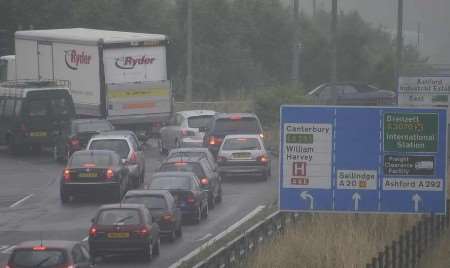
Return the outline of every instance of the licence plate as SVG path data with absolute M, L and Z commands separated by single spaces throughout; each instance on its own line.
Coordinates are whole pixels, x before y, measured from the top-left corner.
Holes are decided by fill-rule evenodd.
M 35 132 L 30 132 L 30 136 L 33 137 L 45 137 L 47 136 L 47 132 L 43 131 L 39 131 Z
M 79 176 L 81 178 L 93 178 L 98 177 L 98 173 L 80 173 Z
M 250 158 L 251 156 L 251 154 L 249 153 L 234 153 L 233 152 L 232 157 L 236 159 L 241 159 Z
M 109 238 L 129 238 L 130 234 L 127 232 L 115 232 L 113 233 L 108 233 L 107 236 Z

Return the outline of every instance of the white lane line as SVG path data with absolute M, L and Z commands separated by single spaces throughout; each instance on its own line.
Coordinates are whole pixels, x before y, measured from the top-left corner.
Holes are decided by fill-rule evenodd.
M 209 238 L 210 237 L 212 237 L 212 235 L 213 234 L 209 233 L 204 236 L 196 240 L 193 241 L 198 242 L 203 241 Z
M 12 250 L 17 246 L 12 246 L 10 247 L 9 247 L 1 252 L 1 253 L 6 254 L 8 254 L 12 252 Z
M 174 268 L 178 267 L 184 262 L 190 259 L 202 251 L 202 250 L 211 245 L 228 234 L 233 231 L 243 223 L 247 221 L 266 207 L 265 205 L 260 205 L 253 210 L 244 217 L 242 218 L 237 222 L 230 226 L 225 230 L 199 247 L 180 259 L 176 262 L 169 266 L 169 268 Z
M 13 208 L 17 206 L 33 196 L 35 195 L 31 194 L 29 195 L 28 195 L 18 201 L 13 204 L 9 206 L 9 208 Z
M 89 237 L 90 236 L 87 236 L 81 240 L 84 242 L 87 241 Z

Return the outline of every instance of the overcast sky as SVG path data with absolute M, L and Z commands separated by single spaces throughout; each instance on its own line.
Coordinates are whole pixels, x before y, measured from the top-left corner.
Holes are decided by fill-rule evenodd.
M 420 24 L 420 31 L 423 35 L 421 46 L 421 51 L 425 56 L 429 56 L 432 63 L 446 64 L 450 64 L 450 0 L 404 0 L 404 31 L 409 35 L 404 37 L 412 44 L 417 45 L 417 32 Z M 357 10 L 361 16 L 371 22 L 375 27 L 380 25 L 395 30 L 397 21 L 397 0 L 338 0 L 339 9 L 344 11 Z M 315 0 L 299 0 L 301 9 L 309 13 L 312 9 L 312 2 Z M 331 0 L 317 0 L 317 6 L 329 10 L 331 6 Z M 293 0 L 285 0 L 288 2 Z

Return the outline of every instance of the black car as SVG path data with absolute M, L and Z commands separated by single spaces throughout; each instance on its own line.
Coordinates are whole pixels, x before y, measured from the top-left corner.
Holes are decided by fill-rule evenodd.
M 209 126 L 207 127 L 203 142 L 203 146 L 209 148 L 212 153 L 216 156 L 224 138 L 226 135 L 235 134 L 258 134 L 263 139 L 263 132 L 261 124 L 259 118 L 255 114 L 251 113 L 222 113 L 220 114 L 216 114 L 210 122 Z
M 208 214 L 208 196 L 204 189 L 201 188 L 198 178 L 193 172 L 158 172 L 153 175 L 149 189 L 154 190 L 166 190 L 170 192 L 174 198 L 176 204 L 181 210 L 183 217 L 188 217 L 193 219 L 195 223 L 199 223 L 202 218 L 207 218 Z
M 154 221 L 148 209 L 143 204 L 113 204 L 101 206 L 92 220 L 92 224 L 89 230 L 89 235 L 88 240 L 91 258 L 95 261 L 96 257 L 112 254 L 118 254 L 141 253 L 148 262 L 155 256 L 160 254 L 160 236 L 158 223 Z
M 85 149 L 87 144 L 91 137 L 98 134 L 102 132 L 110 131 L 115 130 L 113 126 L 108 120 L 102 119 L 76 119 L 71 121 L 71 125 L 67 132 L 57 137 L 57 141 L 53 149 L 53 156 L 55 160 L 60 161 L 67 161 L 74 152 L 76 151 Z
M 171 242 L 182 235 L 182 224 L 181 220 L 182 216 L 180 208 L 177 205 L 174 198 L 168 190 L 133 190 L 127 192 L 123 198 L 121 203 L 136 203 L 145 205 L 153 217 L 154 220 L 158 222 L 161 235 L 167 236 Z
M 119 201 L 123 195 L 130 187 L 131 183 L 128 176 L 128 169 L 124 164 L 118 154 L 112 151 L 106 150 L 83 150 L 74 153 L 69 160 L 67 166 L 63 172 L 60 185 L 60 196 L 63 203 L 70 201 L 70 197 L 78 195 L 104 193 L 105 189 L 111 195 L 113 199 Z
M 41 241 L 31 241 L 23 242 L 17 245 L 12 252 L 7 263 L 6 268 L 38 267 L 47 268 L 60 268 L 64 267 L 71 268 L 92 268 L 90 255 L 88 250 L 81 242 L 56 240 L 43 240 Z
M 198 156 L 196 157 L 176 157 L 168 158 L 161 166 L 159 170 L 160 172 L 169 171 L 180 171 L 193 172 L 199 179 L 200 184 L 204 189 L 208 191 L 208 202 L 210 208 L 214 208 L 216 203 L 220 203 L 222 200 L 222 180 L 218 173 L 206 158 L 202 156 Z
M 396 95 L 394 91 L 380 89 L 370 84 L 359 82 L 339 82 L 335 83 L 327 83 L 320 85 L 308 93 L 307 96 L 310 100 L 317 104 L 327 104 L 350 105 L 392 105 L 396 103 Z

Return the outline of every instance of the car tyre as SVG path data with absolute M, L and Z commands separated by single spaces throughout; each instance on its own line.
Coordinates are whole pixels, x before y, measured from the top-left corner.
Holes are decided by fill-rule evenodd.
M 208 206 L 212 208 L 210 209 L 214 209 L 215 208 L 216 198 L 212 192 L 211 195 L 209 199 L 208 200 Z
M 168 238 L 170 242 L 174 242 L 175 241 L 177 237 L 176 230 L 172 230 L 171 233 L 170 233 Z
M 222 187 L 220 184 L 218 194 L 216 198 L 216 203 L 221 203 L 222 201 Z
M 70 196 L 62 190 L 60 192 L 60 198 L 62 203 L 65 204 L 69 203 L 70 199 Z
M 154 242 L 150 241 L 149 240 L 148 247 L 144 249 L 144 257 L 145 261 L 151 262 L 150 261 L 152 260 L 154 252 L 153 254 L 153 243 Z
M 178 229 L 175 231 L 177 237 L 181 237 L 183 233 L 182 229 L 182 225 L 180 221 Z
M 209 208 L 208 203 L 203 210 L 202 213 L 202 219 L 207 219 L 209 212 Z
M 158 238 L 155 245 L 153 247 L 153 255 L 155 256 L 159 256 L 160 254 L 160 246 L 161 242 L 160 241 L 160 237 L 158 237 Z
M 202 212 L 200 206 L 199 206 L 196 213 L 194 215 L 194 222 L 195 224 L 199 224 L 201 221 L 202 216 Z

